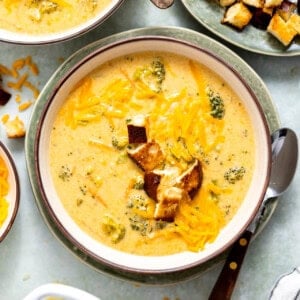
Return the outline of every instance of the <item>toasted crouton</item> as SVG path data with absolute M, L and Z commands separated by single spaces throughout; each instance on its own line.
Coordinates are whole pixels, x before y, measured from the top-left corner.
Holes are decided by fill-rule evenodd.
M 242 1 L 244 4 L 258 8 L 262 8 L 264 5 L 264 0 L 242 0 Z
M 296 13 L 297 8 L 296 4 L 289 1 L 283 1 L 281 5 L 276 9 L 276 13 L 278 13 L 286 22 L 290 18 L 292 14 Z
M 288 46 L 296 35 L 297 35 L 297 31 L 280 17 L 279 14 L 275 13 L 270 22 L 268 28 L 267 26 L 267 31 L 270 33 L 280 41 L 284 46 Z
M 188 193 L 191 198 L 194 197 L 197 192 L 201 186 L 203 177 L 203 173 L 201 164 L 199 160 L 195 160 L 194 164 L 178 177 L 177 180 L 178 185 L 182 188 Z
M 236 2 L 236 0 L 220 0 L 220 4 L 223 8 L 224 7 L 230 6 Z
M 11 96 L 11 94 L 6 91 L 0 86 L 0 105 L 3 106 L 10 100 Z
M 299 35 L 300 33 L 300 16 L 296 14 L 292 14 L 287 22 L 287 25 L 292 27 L 296 30 Z
M 268 13 L 270 12 L 264 12 L 266 11 L 262 8 L 257 8 L 253 10 L 253 16 L 251 20 L 251 24 L 255 27 L 261 29 L 266 30 L 268 26 L 272 16 L 273 15 Z
M 0 105 L 3 106 L 8 102 L 11 97 L 11 94 L 4 90 L 2 86 L 2 78 L 0 73 Z
M 128 140 L 130 144 L 135 143 L 146 143 L 147 141 L 146 128 L 142 126 L 137 126 L 130 124 L 127 125 L 128 135 Z
M 142 170 L 147 171 L 152 171 L 164 161 L 164 156 L 159 144 L 154 141 L 153 141 L 146 143 L 142 144 L 136 148 L 132 149 L 128 149 L 127 152 L 130 158 L 134 160 L 134 161 Z
M 158 203 L 156 204 L 156 208 L 154 214 L 154 218 L 158 220 L 171 221 L 173 221 L 176 213 L 177 208 L 180 202 L 186 198 L 190 198 L 189 197 L 186 192 L 182 189 L 175 187 L 168 187 L 168 188 L 161 190 L 158 194 Z
M 146 116 L 142 115 L 137 115 L 133 117 L 132 117 L 130 121 L 128 121 L 127 126 L 128 133 L 128 137 L 129 143 L 146 143 L 147 141 L 146 128 L 147 119 Z
M 25 129 L 23 121 L 17 116 L 12 120 L 7 120 L 4 125 L 5 125 L 7 137 L 10 138 L 19 138 L 24 137 L 26 132 Z
M 281 5 L 283 1 L 284 0 L 265 0 L 265 2 L 264 6 L 268 8 L 273 7 L 277 7 Z
M 161 180 L 162 175 L 157 173 L 153 171 L 149 172 L 145 172 L 144 177 L 144 189 L 147 195 L 154 200 L 157 200 L 157 190 Z
M 252 17 L 252 14 L 248 8 L 242 2 L 238 2 L 229 7 L 225 12 L 224 17 L 222 20 L 223 25 L 224 24 L 228 24 L 240 30 L 241 30 L 247 25 L 248 25 Z

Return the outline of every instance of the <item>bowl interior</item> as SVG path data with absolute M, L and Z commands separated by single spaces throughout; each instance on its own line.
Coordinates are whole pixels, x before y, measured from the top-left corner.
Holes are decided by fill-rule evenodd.
M 88 31 L 100 24 L 104 21 L 121 5 L 124 0 L 111 0 L 110 4 L 96 15 L 92 18 L 83 23 L 68 29 L 53 33 L 45 34 L 36 34 L 38 35 L 31 34 L 21 33 L 9 31 L 4 29 L 0 29 L 0 40 L 7 42 L 15 43 L 20 44 L 45 44 L 50 43 L 57 42 L 70 39 L 75 37 Z
M 18 210 L 19 204 L 19 183 L 17 171 L 15 164 L 12 157 L 10 153 L 4 145 L 0 141 L 0 156 L 4 161 L 8 169 L 9 177 L 8 175 L 9 190 L 8 194 L 5 198 L 9 205 L 8 215 L 0 228 L 0 242 L 5 238 L 13 224 Z
M 265 117 L 257 99 L 240 76 L 230 67 L 226 63 L 207 51 L 181 41 L 163 37 L 148 37 L 127 40 L 116 43 L 97 50 L 82 60 L 64 77 L 60 79 L 48 102 L 40 120 L 39 129 L 35 140 L 36 164 L 38 179 L 43 198 L 51 216 L 67 238 L 73 242 L 78 247 L 101 262 L 129 270 L 144 272 L 157 272 L 175 270 L 193 266 L 206 261 L 222 252 L 231 245 L 234 241 L 248 225 L 256 212 L 263 197 L 268 183 L 270 166 L 270 137 Z M 75 87 L 77 83 L 102 63 L 117 57 L 147 50 L 171 52 L 183 55 L 200 63 L 211 69 L 227 82 L 243 102 L 253 124 L 256 136 L 255 151 L 255 164 L 253 178 L 248 192 L 236 215 L 220 233 L 214 243 L 207 245 L 205 249 L 197 253 L 187 252 L 160 257 L 132 255 L 115 250 L 94 240 L 86 234 L 78 227 L 65 210 L 56 192 L 50 175 L 49 158 L 49 137 L 56 116 L 70 91 Z

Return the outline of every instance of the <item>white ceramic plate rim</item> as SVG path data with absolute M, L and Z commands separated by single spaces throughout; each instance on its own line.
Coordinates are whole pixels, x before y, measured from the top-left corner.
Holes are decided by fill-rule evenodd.
M 148 257 L 132 255 L 114 250 L 95 241 L 84 233 L 78 227 L 71 219 L 64 209 L 60 201 L 56 201 L 58 198 L 49 175 L 48 167 L 44 165 L 41 166 L 37 165 L 37 170 L 38 178 L 42 194 L 50 213 L 66 236 L 74 242 L 91 256 L 108 264 L 131 270 L 147 271 L 177 270 L 203 262 L 219 254 L 232 244 L 237 237 L 248 225 L 255 213 L 263 197 L 264 192 L 266 188 L 269 174 L 269 133 L 264 115 L 256 99 L 248 108 L 257 112 L 258 117 L 253 121 L 260 126 L 259 135 L 260 142 L 258 147 L 266 147 L 262 152 L 264 155 L 257 157 L 262 160 L 258 163 L 259 167 L 253 178 L 254 182 L 251 190 L 243 204 L 238 214 L 222 232 L 215 243 L 208 246 L 206 250 L 196 253 L 186 252 L 169 256 L 157 257 Z M 90 72 L 94 65 L 99 65 L 99 57 L 104 59 L 109 58 L 108 50 L 115 52 L 117 56 L 131 53 L 129 52 L 143 51 L 145 48 L 145 43 L 154 50 L 176 51 L 179 46 L 192 52 L 196 61 L 199 54 L 204 55 L 207 64 L 213 63 L 213 56 L 208 54 L 208 52 L 196 46 L 183 42 L 181 45 L 176 41 L 170 38 L 155 38 L 157 42 L 153 42 L 154 38 L 146 37 L 147 42 L 140 41 L 142 38 L 137 38 L 132 41 L 127 42 L 123 41 L 100 49 L 96 51 L 80 62 L 69 72 L 71 78 L 76 82 Z M 48 161 L 48 148 L 47 133 L 47 128 L 51 127 L 55 114 L 59 108 L 59 104 L 54 105 L 49 102 L 44 111 L 36 138 L 37 143 L 36 145 L 37 161 L 41 160 Z M 226 72 L 231 76 L 231 80 L 236 80 L 237 85 L 244 86 L 243 90 L 242 97 L 255 97 L 250 91 L 246 83 L 235 73 L 233 69 L 225 67 L 225 63 L 217 58 L 217 63 L 221 69 L 221 73 Z M 66 84 L 66 75 L 60 82 L 50 98 L 63 97 L 74 87 Z M 254 194 L 256 199 L 254 206 L 250 195 Z M 171 43 L 166 48 L 165 39 Z M 135 47 L 130 48 L 131 42 L 135 42 Z M 45 121 L 45 115 L 49 114 L 50 118 Z M 82 72 L 82 74 L 75 73 L 79 68 Z M 47 191 L 42 187 L 47 186 Z M 154 45 L 160 44 L 159 48 Z M 256 192 L 261 190 L 261 194 Z
M 0 40 L 11 43 L 18 44 L 34 45 L 37 44 L 47 44 L 67 40 L 78 36 L 92 29 L 97 26 L 103 22 L 122 4 L 124 0 L 111 0 L 112 2 L 105 8 L 92 18 L 83 23 L 76 26 L 63 31 L 53 33 L 49 34 L 41 34 L 37 35 L 21 33 L 0 29 Z
M 19 205 L 20 190 L 19 189 L 19 180 L 17 170 L 13 158 L 11 154 L 5 145 L 0 141 L 0 157 L 3 158 L 8 170 L 9 175 L 8 180 L 10 186 L 8 194 L 5 198 L 9 204 L 9 208 L 8 215 L 4 222 L 0 228 L 0 243 L 6 237 L 12 226 L 16 217 Z

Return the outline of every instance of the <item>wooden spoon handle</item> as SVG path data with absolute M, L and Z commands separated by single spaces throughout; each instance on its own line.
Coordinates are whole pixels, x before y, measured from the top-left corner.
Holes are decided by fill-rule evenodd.
M 227 300 L 231 299 L 231 298 L 238 275 L 250 241 L 253 233 L 250 231 L 246 230 L 243 234 L 233 245 L 226 260 L 222 270 L 218 278 L 210 295 L 209 300 Z

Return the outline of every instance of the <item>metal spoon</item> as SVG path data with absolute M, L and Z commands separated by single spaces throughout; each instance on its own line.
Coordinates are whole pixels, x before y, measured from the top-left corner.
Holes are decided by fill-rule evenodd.
M 255 217 L 246 230 L 242 235 L 233 245 L 226 260 L 222 270 L 218 278 L 210 295 L 209 300 L 226 300 L 230 299 L 244 258 L 251 238 L 260 222 L 265 206 L 269 199 L 282 195 L 286 190 L 290 184 L 294 176 L 298 158 L 298 146 L 296 134 L 290 129 L 286 128 L 282 128 L 274 132 L 271 137 L 272 139 L 272 163 L 270 181 L 265 197 Z
M 158 8 L 165 9 L 171 6 L 174 2 L 174 0 L 150 0 L 154 5 L 158 7 Z

